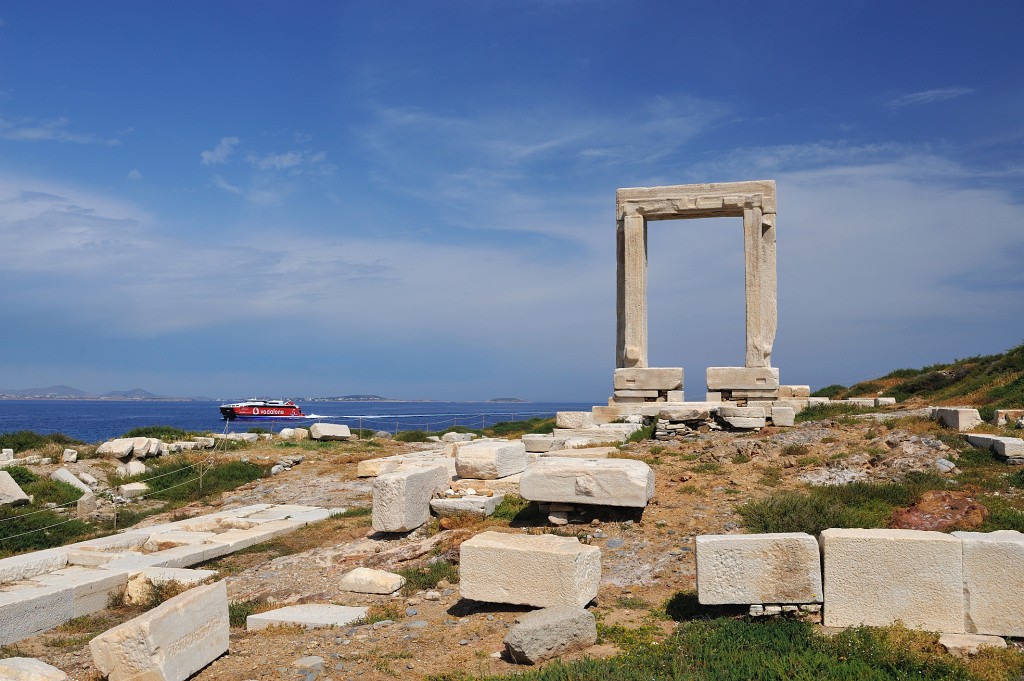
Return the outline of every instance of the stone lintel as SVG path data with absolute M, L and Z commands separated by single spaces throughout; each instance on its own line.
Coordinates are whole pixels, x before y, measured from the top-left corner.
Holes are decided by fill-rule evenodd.
M 616 369 L 614 373 L 613 386 L 616 392 L 623 390 L 678 390 L 682 389 L 684 378 L 684 370 L 680 367 L 663 368 L 639 367 Z
M 770 367 L 708 367 L 706 373 L 708 391 L 732 390 L 760 390 L 777 389 L 779 385 L 779 369 Z
M 623 398 L 636 398 L 655 399 L 659 397 L 659 391 L 655 389 L 651 390 L 615 389 L 614 396 L 616 400 Z
M 771 180 L 648 187 L 621 188 L 616 191 L 616 201 L 617 219 L 621 220 L 626 214 L 641 214 L 648 220 L 734 216 L 742 216 L 744 208 L 758 207 L 765 213 L 774 213 L 776 201 L 775 181 Z

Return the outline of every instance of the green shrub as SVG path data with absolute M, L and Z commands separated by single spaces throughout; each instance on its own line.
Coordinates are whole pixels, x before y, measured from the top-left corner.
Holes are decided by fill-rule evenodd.
M 418 568 L 405 568 L 396 570 L 396 573 L 406 578 L 406 582 L 402 589 L 402 595 L 409 596 L 418 591 L 432 589 L 436 587 L 442 579 L 452 584 L 457 583 L 459 579 L 458 567 L 446 561 L 436 560 Z
M 427 442 L 428 435 L 426 432 L 417 430 L 412 430 L 408 431 L 402 431 L 393 436 L 394 441 L 412 443 Z
M 219 464 L 201 466 L 190 462 L 182 457 L 177 457 L 154 465 L 149 472 L 126 478 L 113 477 L 110 484 L 114 486 L 128 482 L 144 482 L 151 488 L 146 494 L 147 498 L 173 502 L 187 503 L 234 489 L 264 476 L 270 468 L 249 462 L 233 461 Z
M 85 538 L 95 531 L 92 525 L 80 520 L 68 518 L 60 514 L 47 510 L 39 510 L 35 505 L 15 508 L 0 505 L 0 557 L 59 546 Z
M 493 437 L 509 437 L 520 436 L 527 433 L 545 434 L 550 433 L 554 430 L 556 423 L 554 418 L 543 418 L 538 417 L 523 420 L 499 422 L 485 429 L 485 433 Z
M 537 503 L 528 501 L 515 494 L 506 494 L 503 500 L 496 508 L 491 518 L 506 521 L 510 523 L 520 523 L 527 524 L 544 520 Z
M 61 446 L 80 445 L 86 444 L 61 433 L 40 434 L 29 430 L 22 430 L 9 433 L 0 433 L 0 448 L 7 448 L 12 449 L 17 453 L 35 449 L 39 449 L 49 444 L 56 444 Z
M 784 491 L 766 499 L 748 502 L 735 509 L 743 518 L 749 533 L 804 532 L 815 535 L 828 528 L 881 528 L 886 526 L 895 508 L 909 506 L 917 501 L 923 492 L 930 489 L 944 489 L 948 487 L 944 479 L 936 474 L 911 473 L 903 483 L 875 483 L 855 482 L 843 485 L 813 487 L 807 492 Z
M 272 431 L 262 427 L 253 426 L 255 427 L 249 427 L 246 432 L 248 433 L 261 435 L 266 434 L 272 434 Z
M 870 381 L 856 384 L 849 389 L 844 397 L 850 398 L 853 397 L 857 397 L 865 395 L 877 395 L 880 391 L 880 386 L 876 383 Z
M 18 485 L 24 488 L 24 486 L 42 479 L 40 477 L 33 473 L 28 469 L 22 466 L 9 466 L 2 469 L 10 474 L 11 476 Z
M 631 433 L 627 439 L 630 442 L 635 443 L 651 439 L 656 427 L 656 423 L 651 423 Z
M 228 603 L 229 621 L 229 626 L 236 628 L 246 628 L 246 621 L 248 616 L 260 612 L 265 609 L 266 605 L 261 599 L 250 599 L 242 601 L 231 601 Z
M 21 487 L 25 493 L 34 497 L 33 505 L 37 506 L 52 503 L 62 506 L 75 502 L 83 495 L 83 491 L 74 486 L 64 482 L 50 479 L 38 479 Z
M 202 434 L 170 426 L 162 425 L 154 425 L 135 428 L 125 433 L 122 437 L 126 438 L 143 437 L 160 439 L 165 442 L 182 441 L 186 441 Z
M 872 408 L 864 408 L 849 404 L 843 403 L 830 403 L 813 405 L 798 413 L 794 420 L 799 423 L 828 419 L 832 419 L 838 417 L 871 412 L 876 411 Z
M 812 393 L 812 396 L 817 397 L 826 397 L 832 399 L 843 393 L 847 389 L 845 386 L 838 384 L 831 384 L 833 385 L 826 386 Z

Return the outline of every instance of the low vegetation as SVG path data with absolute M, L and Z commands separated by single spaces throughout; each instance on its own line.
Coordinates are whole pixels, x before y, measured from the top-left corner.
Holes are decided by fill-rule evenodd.
M 1024 657 L 1014 651 L 989 649 L 970 659 L 962 660 L 944 652 L 937 642 L 937 634 L 909 630 L 902 627 L 849 629 L 830 637 L 815 631 L 812 624 L 794 619 L 752 621 L 747 619 L 717 618 L 683 622 L 677 631 L 660 642 L 653 626 L 630 629 L 619 626 L 600 626 L 601 640 L 615 645 L 622 651 L 616 657 L 600 660 L 586 658 L 570 662 L 556 661 L 541 668 L 516 674 L 518 681 L 588 681 L 654 679 L 661 681 L 719 680 L 732 681 L 761 680 L 868 681 L 919 678 L 954 681 L 1014 679 L 1024 671 Z M 496 681 L 506 676 L 471 676 L 461 671 L 429 677 L 435 681 L 457 681 L 469 679 Z
M 12 449 L 17 454 L 32 450 L 44 449 L 49 445 L 54 445 L 62 448 L 85 445 L 85 443 L 60 433 L 40 434 L 30 430 L 22 430 L 8 433 L 0 433 L 0 448 Z

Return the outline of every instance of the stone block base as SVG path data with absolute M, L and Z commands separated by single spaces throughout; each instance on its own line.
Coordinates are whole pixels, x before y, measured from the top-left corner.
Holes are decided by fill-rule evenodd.
M 653 496 L 655 479 L 652 469 L 644 462 L 625 459 L 590 459 L 543 457 L 528 466 L 520 480 L 520 493 L 523 498 L 534 501 L 644 508 Z
M 960 538 L 936 532 L 890 529 L 826 529 L 819 538 L 824 554 L 824 625 L 833 627 L 868 626 L 889 626 L 901 620 L 908 627 L 933 631 L 959 633 L 964 631 L 963 555 Z
M 703 535 L 696 538 L 697 589 L 700 603 L 708 605 L 727 604 L 758 604 L 821 603 L 823 598 L 818 542 L 811 535 L 803 533 L 777 533 L 749 535 Z
M 769 367 L 759 368 L 737 367 L 710 367 L 706 369 L 707 391 L 759 390 L 778 389 L 780 385 L 779 380 L 779 369 Z

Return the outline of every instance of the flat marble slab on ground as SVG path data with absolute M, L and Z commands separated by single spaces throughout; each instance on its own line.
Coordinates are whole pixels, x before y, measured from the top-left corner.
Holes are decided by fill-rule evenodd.
M 301 604 L 247 616 L 246 630 L 255 630 L 264 629 L 271 626 L 300 626 L 307 629 L 326 628 L 334 626 L 344 626 L 364 617 L 368 611 L 366 607 L 343 606 L 327 604 Z

